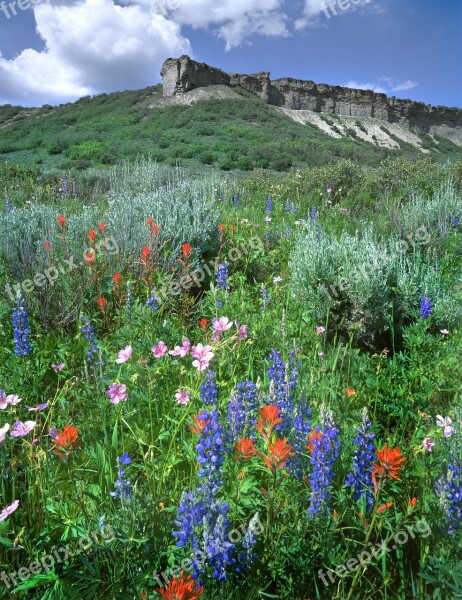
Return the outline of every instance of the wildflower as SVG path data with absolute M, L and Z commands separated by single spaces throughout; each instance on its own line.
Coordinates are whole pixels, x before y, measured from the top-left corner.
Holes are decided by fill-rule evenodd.
M 201 329 L 205 329 L 208 323 L 208 321 L 207 319 L 203 317 L 204 318 L 199 319 L 199 325 Z
M 87 362 L 89 363 L 91 372 L 94 376 L 96 373 L 96 368 L 100 363 L 97 359 L 99 352 L 97 341 L 94 329 L 90 322 L 87 319 L 82 326 L 82 332 L 89 345 L 87 352 Z
M 103 310 L 107 304 L 107 300 L 106 299 L 101 297 L 97 301 L 98 306 Z
M 27 435 L 34 429 L 36 425 L 36 421 L 28 421 L 24 422 L 20 421 L 16 421 L 13 425 L 13 428 L 9 434 L 13 437 L 23 437 Z
M 432 448 L 437 444 L 429 437 L 425 437 L 423 441 L 423 446 L 426 451 L 431 452 L 432 452 Z
M 176 389 L 175 397 L 177 401 L 178 404 L 183 405 L 187 405 L 189 401 L 190 397 L 190 393 L 188 390 L 179 388 L 181 389 Z
M 258 513 L 256 513 L 250 521 L 242 543 L 244 551 L 239 553 L 238 560 L 239 565 L 235 568 L 237 572 L 244 572 L 248 570 L 253 562 L 258 558 L 258 555 L 252 551 L 256 544 L 258 533 L 261 533 L 262 524 L 260 522 Z
M 10 197 L 9 195 L 6 195 L 6 205 L 5 203 L 6 213 L 8 214 L 12 212 L 13 208 Z
M 435 487 L 435 493 L 439 500 L 440 506 L 445 514 L 447 522 L 449 535 L 454 535 L 457 530 L 460 529 L 462 521 L 462 465 L 458 462 L 448 465 L 446 474 L 437 480 Z
M 64 216 L 60 214 L 57 218 L 57 223 L 59 227 L 63 228 L 67 225 L 67 221 L 65 217 Z
M 147 247 L 143 247 L 141 250 L 141 260 L 145 265 L 150 256 L 150 249 Z
M 444 436 L 447 438 L 451 437 L 452 434 L 456 431 L 452 424 L 452 419 L 448 416 L 444 417 L 444 419 L 441 415 L 437 415 L 436 418 L 437 422 L 437 426 L 442 427 Z
M 442 329 L 441 331 L 440 329 L 440 333 L 443 335 L 448 335 L 449 333 L 450 332 L 446 329 Z
M 156 311 L 159 309 L 158 302 L 161 300 L 156 296 L 155 291 L 156 290 L 151 290 L 151 295 L 147 301 L 146 304 L 148 306 L 154 311 Z
M 323 360 L 325 356 L 324 352 L 318 352 L 318 355 L 321 360 Z
M 219 223 L 218 228 L 221 233 L 225 231 L 226 227 L 224 224 L 220 224 Z
M 261 307 L 261 311 L 265 311 L 270 301 L 270 297 L 268 291 L 264 285 L 260 289 L 260 295 L 262 299 L 263 303 Z
M 152 347 L 151 350 L 155 358 L 160 358 L 164 356 L 167 353 L 168 349 L 167 345 L 162 341 L 159 341 L 158 344 Z
M 92 251 L 86 254 L 86 261 L 91 264 L 95 262 L 96 254 L 94 250 L 92 250 Z
M 372 481 L 373 481 L 375 493 L 377 493 L 384 481 L 388 479 L 394 479 L 399 480 L 398 474 L 406 458 L 402 457 L 401 450 L 397 447 L 393 449 L 389 448 L 386 443 L 382 449 L 375 451 L 379 463 L 373 463 Z
M 273 199 L 271 195 L 269 195 L 267 199 L 267 206 L 266 210 L 269 215 L 273 210 Z
M 317 215 L 317 211 L 316 207 L 312 207 L 311 210 L 311 220 L 313 224 L 316 222 Z
M 220 317 L 219 319 L 215 318 L 212 319 L 212 326 L 214 330 L 214 333 L 212 337 L 213 340 L 220 340 L 223 333 L 231 328 L 233 324 L 227 317 Z
M 192 246 L 188 243 L 184 243 L 181 247 L 181 253 L 183 258 L 186 259 L 190 257 L 192 253 Z
M 91 229 L 88 232 L 88 237 L 92 243 L 93 242 L 95 241 L 97 236 L 97 232 L 95 230 Z
M 313 447 L 310 460 L 312 467 L 310 479 L 311 493 L 308 513 L 312 515 L 321 515 L 325 512 L 331 496 L 331 488 L 334 476 L 334 465 L 339 453 L 339 432 L 334 422 L 332 412 L 323 408 L 321 410 L 321 424 L 315 428 L 317 432 L 322 434 L 321 437 L 313 437 L 312 440 Z
M 170 356 L 179 356 L 180 358 L 184 358 L 189 353 L 191 346 L 190 340 L 186 338 L 182 342 L 182 346 L 177 345 L 174 349 L 169 351 Z
M 224 262 L 219 264 L 215 275 L 216 283 L 216 288 L 219 289 L 229 290 L 230 288 L 228 281 L 228 262 Z
M 106 393 L 109 398 L 111 403 L 115 405 L 119 404 L 122 401 L 128 401 L 128 396 L 126 392 L 126 385 L 115 383 L 111 383 Z
M 115 362 L 118 364 L 122 364 L 128 361 L 130 358 L 132 354 L 133 350 L 131 346 L 132 345 L 127 345 L 126 347 L 118 352 L 118 357 Z
M 373 467 L 373 462 L 375 458 L 374 447 L 372 440 L 376 437 L 372 430 L 372 424 L 368 417 L 366 410 L 364 410 L 362 418 L 362 424 L 360 428 L 356 428 L 356 436 L 352 441 L 357 447 L 353 459 L 353 469 L 346 477 L 345 484 L 352 487 L 353 494 L 352 495 L 355 500 L 363 497 L 366 501 L 366 506 L 369 507 L 373 505 L 374 501 L 373 495 L 371 489 L 371 478 Z
M 21 402 L 21 397 L 20 399 L 18 395 L 14 394 L 7 395 L 3 390 L 0 390 L 0 409 L 4 409 L 8 406 L 14 406 Z
M 189 425 L 190 430 L 197 435 L 202 435 L 206 425 L 210 422 L 207 413 L 203 412 L 193 417 L 194 423 L 193 425 Z
M 266 221 L 264 222 L 271 222 L 272 220 L 272 218 L 268 216 L 265 216 L 264 220 Z
M 412 509 L 413 508 L 417 505 L 418 501 L 416 497 L 414 497 L 409 500 L 409 505 Z
M 239 194 L 237 193 L 236 192 L 233 196 L 233 205 L 238 205 L 239 201 Z
M 160 588 L 156 591 L 166 600 L 196 600 L 201 596 L 204 591 L 202 587 L 197 587 L 196 583 L 190 574 L 185 580 L 184 574 L 183 570 L 179 578 L 175 578 L 169 582 L 165 589 Z
M 57 455 L 64 460 L 66 455 L 73 450 L 74 450 L 74 446 L 78 444 L 78 439 L 79 429 L 71 425 L 67 424 L 63 429 L 59 430 L 55 430 L 54 441 L 55 446 L 54 450 Z M 64 451 L 64 455 L 62 451 Z M 51 435 L 51 429 L 50 432 Z
M 2 509 L 0 513 L 0 522 L 5 521 L 10 515 L 16 511 L 19 505 L 19 500 L 15 500 L 12 504 Z
M 289 457 L 293 456 L 292 447 L 291 445 L 287 443 L 287 439 L 278 439 L 268 444 L 268 456 L 263 456 L 263 460 L 270 471 L 274 472 L 274 470 L 284 468 Z
M 274 429 L 278 424 L 282 422 L 282 418 L 280 416 L 281 410 L 277 406 L 269 404 L 263 407 L 259 408 L 259 416 L 257 420 L 256 429 L 262 436 L 265 440 L 269 439 Z
M 29 341 L 30 331 L 27 311 L 24 300 L 19 295 L 16 300 L 16 304 L 12 311 L 12 317 L 13 331 L 15 346 L 14 351 L 17 356 L 25 356 L 32 351 Z
M 6 438 L 6 434 L 9 430 L 10 429 L 10 425 L 9 424 L 5 424 L 4 426 L 0 428 L 0 443 L 2 443 Z
M 154 221 L 152 217 L 148 217 L 146 220 L 147 225 L 150 227 L 152 227 L 152 226 L 154 222 Z
M 234 321 L 235 325 L 237 329 L 237 334 L 240 340 L 244 340 L 247 339 L 248 335 L 247 326 L 245 325 L 239 325 L 238 321 L 236 320 Z
M 236 388 L 231 400 L 228 405 L 227 413 L 228 429 L 228 440 L 232 446 L 237 439 L 241 438 L 255 425 L 258 400 L 257 399 L 256 385 L 252 381 L 238 382 Z
M 51 243 L 49 241 L 45 241 L 44 244 L 44 248 L 48 251 L 51 247 Z
M 27 405 L 25 405 L 25 408 L 30 412 L 39 412 L 48 408 L 49 404 L 47 403 L 41 403 L 35 407 L 31 407 Z
M 63 361 L 62 363 L 56 364 L 52 364 L 51 367 L 56 373 L 58 373 L 65 367 L 65 363 Z
M 104 233 L 105 230 L 106 232 L 107 226 L 103 221 L 98 224 L 98 228 L 101 233 Z
M 130 501 L 132 498 L 132 486 L 130 481 L 125 478 L 125 471 L 121 465 L 128 465 L 132 462 L 131 458 L 127 452 L 125 452 L 117 459 L 118 465 L 118 477 L 114 484 L 115 491 L 110 493 L 111 496 L 116 498 L 118 497 L 122 501 Z
M 277 427 L 287 438 L 293 428 L 294 414 L 294 394 L 298 377 L 298 372 L 294 357 L 295 353 L 291 351 L 287 365 L 283 360 L 280 353 L 273 349 L 270 355 L 272 362 L 271 367 L 267 370 L 270 380 L 270 396 L 272 403 L 276 405 L 281 411 L 282 423 Z
M 121 274 L 117 273 L 115 273 L 112 277 L 113 281 L 115 285 L 119 285 L 121 281 L 122 277 Z
M 236 459 L 249 459 L 256 455 L 257 451 L 255 447 L 255 443 L 253 439 L 241 438 L 237 440 L 234 447 L 237 452 L 235 456 Z
M 321 440 L 323 435 L 321 431 L 320 431 L 315 430 L 311 431 L 307 438 L 307 448 L 311 456 L 313 454 L 315 447 L 315 442 Z
M 214 377 L 215 377 L 215 371 L 209 371 L 206 376 L 205 381 L 200 385 L 201 393 L 201 398 L 205 405 L 217 405 L 217 395 L 218 395 Z
M 317 334 L 321 334 L 325 332 L 325 328 L 322 326 L 317 326 L 316 328 L 316 332 Z
M 430 300 L 427 296 L 426 294 L 421 298 L 420 307 L 420 316 L 422 319 L 428 317 L 432 316 L 432 304 Z
M 157 235 L 159 232 L 159 226 L 157 224 L 153 224 L 151 228 L 151 231 L 153 235 Z
M 384 504 L 379 507 L 378 506 L 377 513 L 379 514 L 385 510 L 386 510 L 392 506 L 393 504 L 393 502 L 391 501 L 389 502 Z
M 352 388 L 347 388 L 345 392 L 348 398 L 349 397 L 356 395 L 356 390 Z
M 191 352 L 191 356 L 197 360 L 192 361 L 192 366 L 196 367 L 199 371 L 203 371 L 207 369 L 211 360 L 214 356 L 214 353 L 212 351 L 212 347 L 207 345 L 205 346 L 200 343 L 195 346 L 193 346 Z

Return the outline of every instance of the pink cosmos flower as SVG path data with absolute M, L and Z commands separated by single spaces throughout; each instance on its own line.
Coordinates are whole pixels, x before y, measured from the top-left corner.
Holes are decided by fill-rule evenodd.
M 178 357 L 183 358 L 189 353 L 191 346 L 191 344 L 189 339 L 184 339 L 182 342 L 182 346 L 180 346 L 176 345 L 174 349 L 169 351 L 170 356 L 180 356 Z
M 426 451 L 431 452 L 432 452 L 432 448 L 437 444 L 429 437 L 425 437 L 423 441 L 423 446 Z
M 175 397 L 178 403 L 178 404 L 185 405 L 189 402 L 190 394 L 189 390 L 183 389 L 177 389 L 176 392 Z
M 204 346 L 200 342 L 197 346 L 193 346 L 191 352 L 191 356 L 197 359 L 193 361 L 192 366 L 196 367 L 199 371 L 203 371 L 207 369 L 211 360 L 214 356 L 211 346 Z
M 231 323 L 227 317 L 220 317 L 219 319 L 215 318 L 212 319 L 212 326 L 215 331 L 224 332 L 228 330 L 232 327 L 233 324 Z
M 0 513 L 0 522 L 4 521 L 14 512 L 15 512 L 19 505 L 19 500 L 15 500 L 10 506 L 4 508 Z
M 36 421 L 28 421 L 24 422 L 20 421 L 17 421 L 13 424 L 13 428 L 10 434 L 13 437 L 23 437 L 27 435 L 34 429 L 36 425 Z
M 6 434 L 9 430 L 10 429 L 10 425 L 9 424 L 5 424 L 4 426 L 0 428 L 0 443 L 2 443 L 6 438 Z
M 58 373 L 64 368 L 65 364 L 63 361 L 62 363 L 58 364 L 51 364 L 51 368 L 57 373 Z
M 442 427 L 443 427 L 443 433 L 446 438 L 452 437 L 451 436 L 454 432 L 455 434 L 455 429 L 452 425 L 452 421 L 449 416 L 444 417 L 444 419 L 441 415 L 437 415 L 436 418 L 437 422 L 437 426 Z
M 111 403 L 115 405 L 119 404 L 122 401 L 128 401 L 128 396 L 126 392 L 126 385 L 116 383 L 112 383 L 109 387 L 105 394 L 109 397 Z
M 316 332 L 317 334 L 321 334 L 325 332 L 325 328 L 321 326 L 317 326 L 316 328 Z
M 127 345 L 126 347 L 118 352 L 118 358 L 116 359 L 116 363 L 118 364 L 122 364 L 128 361 L 130 358 L 132 354 L 133 350 L 131 346 L 132 345 Z
M 163 341 L 159 341 L 157 345 L 152 347 L 151 349 L 153 354 L 155 358 L 160 358 L 164 356 L 168 350 L 167 346 Z

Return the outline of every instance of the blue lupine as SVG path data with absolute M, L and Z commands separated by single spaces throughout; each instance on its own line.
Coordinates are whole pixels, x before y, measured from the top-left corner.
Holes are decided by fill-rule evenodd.
M 216 282 L 216 288 L 219 289 L 229 290 L 230 288 L 228 280 L 228 262 L 224 262 L 219 264 L 215 274 Z
M 294 392 L 296 387 L 298 376 L 298 370 L 294 362 L 295 353 L 291 351 L 287 365 L 283 361 L 280 353 L 273 349 L 270 355 L 272 363 L 267 372 L 270 378 L 270 391 L 269 400 L 280 409 L 282 421 L 276 428 L 281 431 L 284 436 L 288 437 L 292 431 L 294 422 L 295 415 L 294 410 L 295 406 L 294 401 Z
M 339 453 L 339 431 L 334 423 L 331 411 L 321 409 L 321 425 L 317 426 L 315 430 L 320 436 L 313 436 L 310 441 L 312 449 L 310 462 L 312 466 L 310 478 L 311 493 L 310 500 L 310 506 L 307 511 L 311 515 L 321 516 L 326 513 L 328 503 L 332 494 L 331 489 L 334 477 L 334 465 Z
M 462 522 L 462 463 L 448 464 L 446 475 L 437 480 L 435 487 L 435 493 L 439 499 L 440 505 L 446 515 L 449 535 L 453 535 L 461 528 Z
M 215 303 L 216 308 L 220 309 L 223 308 L 223 300 L 220 298 L 216 298 Z
M 266 243 L 269 244 L 271 239 L 269 230 L 267 229 L 266 229 L 264 234 L 265 240 Z
M 431 302 L 427 295 L 426 294 L 421 298 L 420 307 L 420 316 L 422 319 L 428 317 L 432 316 L 432 309 L 433 307 Z
M 16 304 L 12 311 L 12 315 L 13 333 L 15 345 L 14 351 L 17 356 L 24 356 L 32 352 L 29 340 L 30 331 L 27 310 L 25 304 L 24 299 L 18 296 L 16 300 Z
M 299 478 L 303 477 L 305 473 L 308 460 L 306 456 L 306 443 L 307 437 L 311 429 L 311 411 L 305 394 L 304 393 L 294 408 L 293 417 L 293 428 L 291 433 L 288 437 L 289 441 L 292 445 L 295 456 L 288 461 L 288 465 L 292 474 Z
M 285 232 L 285 234 L 286 238 L 290 238 L 291 236 L 291 231 L 289 226 L 287 226 Z
M 124 452 L 118 459 L 118 477 L 114 484 L 115 491 L 110 493 L 111 496 L 118 498 L 122 501 L 131 501 L 133 494 L 133 489 L 130 480 L 125 478 L 125 471 L 121 465 L 128 465 L 132 462 L 131 458 L 127 452 Z
M 259 531 L 262 525 L 259 519 L 259 515 L 257 512 L 250 521 L 242 543 L 243 551 L 238 554 L 238 565 L 236 568 L 236 572 L 244 572 L 248 571 L 252 563 L 259 557 L 253 550 L 256 544 Z
M 13 208 L 10 197 L 9 195 L 6 195 L 6 213 L 11 213 L 13 209 Z
M 311 220 L 313 224 L 315 224 L 317 216 L 317 211 L 316 207 L 312 207 L 311 210 Z
M 273 199 L 271 195 L 269 195 L 267 199 L 267 204 L 266 211 L 268 214 L 272 213 L 273 209 Z
M 229 509 L 229 504 L 216 501 L 212 503 L 210 512 L 215 517 L 210 520 L 210 515 L 204 516 L 203 523 L 203 535 L 201 552 L 207 555 L 207 566 L 213 570 L 211 576 L 215 580 L 222 581 L 226 580 L 226 566 L 236 563 L 233 554 L 235 549 L 234 545 L 229 540 L 230 526 L 230 522 L 227 516 Z M 200 581 L 200 572 L 197 578 Z
M 452 227 L 456 227 L 458 226 L 460 222 L 458 217 L 453 217 L 451 221 L 451 223 Z
M 131 316 L 132 302 L 132 295 L 131 282 L 127 280 L 126 285 L 126 302 L 125 309 L 128 316 Z
M 175 544 L 181 548 L 191 542 L 194 546 L 197 541 L 197 537 L 195 532 L 196 528 L 202 524 L 205 511 L 205 507 L 196 490 L 191 492 L 183 492 L 177 513 L 177 517 L 175 523 L 179 529 L 173 532 L 173 536 L 179 540 Z
M 93 327 L 88 320 L 84 320 L 84 323 L 82 327 L 82 332 L 89 343 L 87 353 L 87 359 L 86 359 L 89 364 L 91 374 L 94 375 L 96 374 L 96 368 L 100 363 L 98 359 L 99 351 L 96 335 Z
M 146 303 L 146 305 L 150 307 L 153 311 L 157 311 L 159 308 L 159 299 L 156 295 L 155 290 L 152 290 L 151 294 L 149 298 Z
M 210 405 L 217 406 L 217 390 L 214 377 L 215 377 L 215 371 L 207 371 L 205 382 L 200 385 L 201 393 L 200 395 L 202 400 L 205 405 Z
M 239 194 L 237 193 L 236 192 L 233 196 L 233 205 L 237 206 L 239 202 Z
M 215 406 L 210 413 L 203 412 L 197 417 L 205 422 L 204 430 L 199 442 L 196 446 L 198 452 L 197 461 L 199 465 L 198 477 L 202 479 L 203 481 L 199 489 L 207 499 L 215 496 L 218 490 L 223 484 L 222 478 L 223 466 L 225 459 L 225 450 L 223 440 L 223 431 L 218 419 L 218 410 Z
M 372 481 L 371 477 L 373 469 L 372 463 L 376 458 L 374 447 L 372 441 L 376 436 L 371 432 L 372 424 L 365 409 L 363 415 L 361 428 L 356 428 L 356 436 L 353 441 L 357 446 L 353 459 L 353 469 L 346 477 L 345 484 L 352 487 L 352 495 L 355 500 L 363 497 L 366 501 L 366 506 L 368 510 L 374 503 L 374 498 L 372 490 Z
M 250 381 L 239 382 L 236 387 L 236 391 L 228 405 L 228 435 L 229 445 L 233 446 L 238 439 L 243 437 L 247 437 L 248 432 L 252 429 L 256 422 L 258 400 L 257 398 L 256 385 Z
M 261 308 L 260 306 L 261 311 L 265 311 L 270 301 L 270 297 L 268 291 L 264 285 L 260 289 L 260 295 L 263 301 Z

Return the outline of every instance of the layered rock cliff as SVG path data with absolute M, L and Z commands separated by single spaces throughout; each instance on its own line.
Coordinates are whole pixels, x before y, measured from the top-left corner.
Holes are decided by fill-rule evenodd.
M 164 64 L 161 72 L 164 96 L 173 96 L 186 93 L 196 88 L 217 85 L 238 86 L 258 96 L 268 104 L 293 110 L 307 110 L 319 113 L 333 113 L 346 116 L 361 117 L 370 117 L 389 122 L 415 127 L 432 134 L 440 135 L 461 143 L 462 139 L 462 109 L 427 105 L 423 103 L 391 97 L 368 90 L 354 89 L 289 78 L 284 78 L 271 81 L 269 72 L 263 72 L 251 75 L 241 74 L 228 74 L 216 68 L 192 60 L 187 56 L 183 56 L 178 59 L 168 59 Z

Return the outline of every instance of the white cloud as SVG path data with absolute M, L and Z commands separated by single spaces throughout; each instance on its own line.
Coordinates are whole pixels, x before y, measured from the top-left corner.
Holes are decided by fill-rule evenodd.
M 401 82 L 385 75 L 384 77 L 377 78 L 379 83 L 360 83 L 356 81 L 349 81 L 343 85 L 346 87 L 357 89 L 372 90 L 377 93 L 383 93 L 390 95 L 394 92 L 404 91 L 412 89 L 418 86 L 417 82 L 409 80 Z
M 305 0 L 304 5 L 303 15 L 295 21 L 295 27 L 299 30 L 308 27 L 315 27 L 325 25 L 332 19 L 339 16 L 358 11 L 362 14 L 371 14 L 369 13 L 382 14 L 386 9 L 376 0 L 351 0 L 340 3 L 338 1 L 318 0 Z

